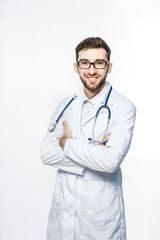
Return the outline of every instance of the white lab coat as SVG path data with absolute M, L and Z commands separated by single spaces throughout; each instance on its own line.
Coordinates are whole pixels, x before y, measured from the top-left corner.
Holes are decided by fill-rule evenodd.
M 75 94 L 76 98 L 67 109 L 60 120 L 55 131 L 51 133 L 47 132 L 41 147 L 41 157 L 43 163 L 58 168 L 53 199 L 48 220 L 47 240 L 126 240 L 126 231 L 124 205 L 122 189 L 122 179 L 120 166 L 129 149 L 132 137 L 135 119 L 136 110 L 134 105 L 125 97 L 113 89 L 108 102 L 111 112 L 111 119 L 108 131 L 112 133 L 105 147 L 88 142 L 88 137 L 92 137 L 93 124 L 96 111 L 104 103 L 110 87 L 110 85 L 107 81 L 105 88 L 106 88 L 106 95 L 91 111 L 88 115 L 83 125 L 80 124 L 83 93 L 83 88 Z M 99 115 L 95 130 L 95 140 L 102 140 L 107 120 L 106 110 L 104 108 Z M 67 140 L 63 151 L 59 144 L 59 139 L 62 135 L 64 131 L 62 123 L 65 119 L 74 138 Z M 71 96 L 62 100 L 52 117 L 51 122 L 55 121 L 65 106 L 73 96 Z

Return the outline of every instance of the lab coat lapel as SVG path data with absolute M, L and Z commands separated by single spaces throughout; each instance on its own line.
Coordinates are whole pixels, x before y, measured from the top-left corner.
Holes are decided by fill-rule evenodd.
M 79 134 L 80 136 L 81 119 L 82 106 L 83 96 L 84 92 L 83 94 L 83 88 L 80 89 L 80 90 L 76 92 L 74 96 L 76 97 L 75 102 L 76 103 L 72 105 L 72 111 L 71 115 L 72 117 L 72 121 L 74 125 L 74 133 L 78 139 Z
M 83 123 L 82 127 L 88 122 L 94 118 L 95 118 L 96 113 L 98 109 L 98 107 L 99 106 L 95 105 L 94 106 L 88 114 L 83 120 Z
M 84 123 L 82 127 L 88 122 L 95 118 L 95 116 L 100 106 L 104 105 L 106 100 L 106 98 L 108 94 L 110 88 L 110 84 L 109 83 L 106 89 L 106 92 L 107 93 L 103 94 L 102 98 L 98 100 L 92 109 L 86 117 L 86 119 L 84 119 L 83 123 L 84 121 Z M 107 106 L 109 106 L 109 107 L 113 105 L 113 92 L 111 92 L 108 102 Z

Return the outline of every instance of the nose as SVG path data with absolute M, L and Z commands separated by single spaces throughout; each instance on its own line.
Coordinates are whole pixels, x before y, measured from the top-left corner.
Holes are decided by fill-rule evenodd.
M 89 74 L 93 75 L 94 74 L 96 73 L 96 68 L 95 70 L 93 63 L 88 70 Z

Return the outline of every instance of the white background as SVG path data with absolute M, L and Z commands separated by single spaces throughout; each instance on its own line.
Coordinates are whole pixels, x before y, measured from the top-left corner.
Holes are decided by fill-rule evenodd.
M 159 226 L 160 212 L 160 190 L 159 183 L 160 157 L 159 150 L 160 116 L 159 112 L 160 98 L 159 86 L 160 74 L 160 64 L 159 60 L 160 52 L 160 38 L 159 34 L 160 24 L 160 2 L 156 0 L 87 0 L 76 1 L 54 0 L 0 0 L 0 7 L 0 240 L 44 240 L 46 231 L 48 215 L 54 187 L 56 169 L 42 165 L 40 158 L 39 149 L 53 111 L 63 97 L 73 93 L 82 86 L 78 77 L 74 72 L 72 64 L 75 60 L 74 50 L 77 44 L 85 38 L 92 36 L 100 36 L 108 43 L 112 50 L 111 60 L 113 64 L 113 71 L 108 77 L 114 88 L 125 95 L 133 101 L 137 108 L 137 116 L 135 130 L 132 145 L 128 155 L 122 165 L 124 194 L 126 207 L 127 233 L 129 240 L 160 240 Z

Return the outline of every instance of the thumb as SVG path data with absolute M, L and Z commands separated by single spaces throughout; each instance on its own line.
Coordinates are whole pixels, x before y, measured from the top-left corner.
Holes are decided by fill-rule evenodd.
M 102 142 L 107 142 L 109 139 L 111 135 L 111 133 L 109 133 L 103 138 Z M 100 144 L 101 146 L 101 143 Z
M 111 136 L 111 133 L 109 133 L 104 137 L 103 141 L 108 141 L 110 136 Z
M 105 142 L 105 144 L 103 143 L 99 143 L 99 145 L 103 145 L 104 146 L 109 139 L 109 138 L 111 135 L 111 133 L 109 133 L 103 138 L 102 142 Z
M 66 121 L 63 121 L 63 126 L 65 131 L 65 135 L 68 137 L 72 137 L 71 133 L 68 126 Z

